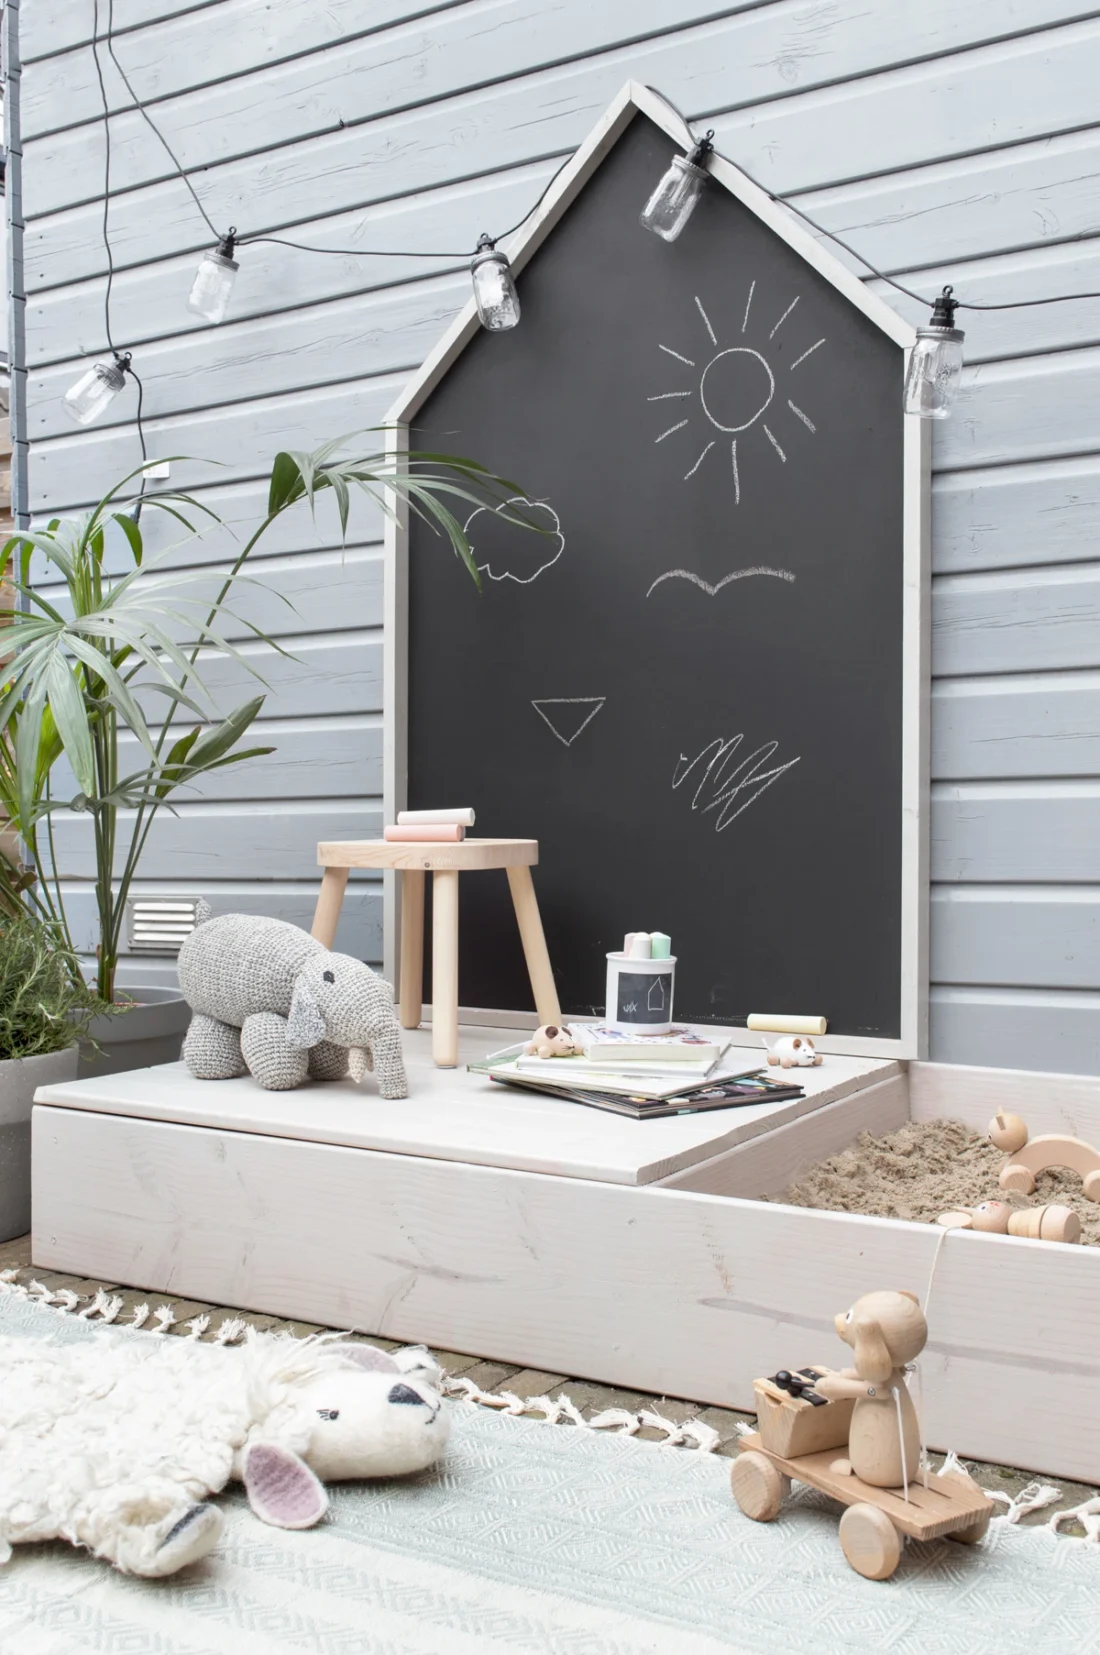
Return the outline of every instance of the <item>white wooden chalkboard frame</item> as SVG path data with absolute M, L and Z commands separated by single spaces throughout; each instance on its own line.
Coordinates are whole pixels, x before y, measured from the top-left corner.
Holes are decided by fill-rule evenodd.
M 930 432 L 926 421 L 908 417 L 904 422 L 903 609 L 901 1032 L 896 1040 L 827 1035 L 818 1042 L 819 1048 L 858 1056 L 918 1059 L 927 1057 L 929 896 L 928 891 L 929 748 Z M 406 805 L 408 778 L 408 512 L 393 496 L 385 532 L 384 807 L 387 822 Z M 637 114 L 643 114 L 682 148 L 690 144 L 683 125 L 663 100 L 644 85 L 627 82 L 519 233 L 501 244 L 516 272 L 522 270 Z M 899 359 L 898 397 L 900 402 L 907 356 L 916 330 L 874 294 L 788 211 L 725 159 L 715 154 L 708 163 L 711 175 L 907 354 Z M 473 296 L 387 414 L 387 450 L 394 461 L 408 454 L 408 426 L 479 329 Z M 399 894 L 393 873 L 384 875 L 384 970 L 392 982 L 398 979 Z M 465 1017 L 500 1024 L 517 1021 L 508 1008 L 464 1008 Z

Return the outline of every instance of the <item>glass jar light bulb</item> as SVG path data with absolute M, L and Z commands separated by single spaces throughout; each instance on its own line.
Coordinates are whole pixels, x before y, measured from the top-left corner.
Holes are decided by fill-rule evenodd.
M 477 251 L 471 264 L 471 272 L 474 294 L 480 321 L 487 331 L 506 331 L 516 326 L 520 318 L 520 302 L 508 259 L 504 254 L 496 251 L 491 238 L 484 234 L 479 239 Z
M 935 303 L 929 327 L 919 329 L 911 352 L 904 392 L 905 413 L 927 419 L 943 419 L 949 417 L 960 385 L 963 356 L 964 331 L 954 326 L 954 314 L 958 304 L 952 297 L 952 288 L 946 287 Z
M 676 240 L 689 220 L 709 175 L 705 166 L 706 157 L 713 150 L 712 131 L 685 156 L 674 156 L 668 168 L 642 209 L 639 220 L 643 226 L 669 243 Z
M 217 248 L 206 252 L 197 269 L 187 303 L 190 310 L 213 323 L 220 323 L 225 317 L 239 265 L 232 256 L 235 245 L 236 230 L 234 226 L 218 244 Z
M 125 386 L 125 366 L 130 358 L 116 357 L 112 359 L 94 362 L 66 393 L 63 400 L 65 410 L 73 420 L 82 425 L 90 424 L 97 419 Z

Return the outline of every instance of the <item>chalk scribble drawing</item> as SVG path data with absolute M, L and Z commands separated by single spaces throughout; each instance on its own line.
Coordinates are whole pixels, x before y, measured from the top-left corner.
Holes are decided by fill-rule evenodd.
M 674 569 L 665 572 L 654 581 L 645 595 L 650 596 L 664 581 L 680 579 L 693 584 L 712 598 L 730 583 L 747 578 L 761 576 L 774 578 L 787 582 L 794 582 L 796 577 L 791 571 L 759 565 L 732 572 L 716 583 L 710 583 L 698 575 L 686 569 Z
M 607 697 L 533 698 L 531 704 L 559 741 L 566 747 L 570 747 L 605 704 Z
M 675 792 L 694 771 L 697 783 L 691 805 L 692 810 L 704 813 L 717 812 L 715 832 L 722 832 L 784 774 L 800 761 L 798 757 L 772 768 L 767 768 L 778 749 L 778 741 L 767 741 L 731 769 L 744 739 L 743 733 L 729 739 L 717 738 L 708 744 L 693 759 L 681 753 L 674 770 L 672 787 Z
M 662 342 L 657 349 L 700 375 L 696 388 L 672 388 L 649 395 L 647 402 L 684 401 L 698 397 L 700 408 L 710 426 L 730 439 L 729 453 L 735 504 L 740 504 L 745 451 L 743 435 L 758 423 L 782 464 L 789 458 L 783 445 L 763 417 L 776 403 L 776 373 L 781 364 L 766 348 L 796 310 L 802 296 L 796 294 L 771 327 L 763 320 L 766 337 L 759 340 L 760 349 L 748 343 L 723 347 L 701 298 L 696 294 L 694 304 L 712 350 L 704 364 Z M 749 286 L 740 331 L 746 336 L 752 314 L 755 323 L 762 307 L 759 297 L 754 304 L 756 279 Z M 708 440 L 683 477 L 685 482 L 696 476 L 711 449 L 717 445 L 718 438 Z M 690 415 L 663 429 L 653 440 L 657 445 L 691 425 Z M 787 406 L 811 435 L 817 432 L 815 421 L 787 398 Z M 790 373 L 826 342 L 823 337 L 803 351 L 786 371 Z
M 663 1013 L 665 1009 L 665 977 L 656 977 L 648 992 L 647 999 L 647 1008 L 650 1012 Z
M 555 564 L 562 554 L 565 544 L 558 515 L 545 500 L 530 500 L 523 496 L 514 496 L 496 507 L 482 506 L 475 509 L 464 526 L 477 567 L 494 582 L 509 580 L 521 585 L 529 585 L 540 575 Z M 536 526 L 531 528 L 511 520 L 507 514 L 514 506 Z

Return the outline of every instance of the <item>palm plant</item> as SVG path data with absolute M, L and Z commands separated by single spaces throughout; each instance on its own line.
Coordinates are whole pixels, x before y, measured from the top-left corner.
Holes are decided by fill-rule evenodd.
M 310 452 L 280 452 L 273 463 L 266 514 L 211 598 L 209 571 L 161 572 L 146 556 L 140 514 L 122 498 L 142 468 L 118 482 L 90 512 L 20 532 L 0 550 L 0 580 L 12 566 L 21 607 L 3 611 L 7 682 L 0 686 L 0 803 L 26 848 L 30 862 L 20 868 L 0 856 L 0 904 L 13 913 L 28 906 L 62 938 L 74 971 L 78 969 L 54 842 L 54 817 L 59 810 L 87 813 L 93 823 L 98 930 L 96 990 L 103 1002 L 113 1002 L 125 904 L 154 820 L 175 794 L 210 772 L 274 750 L 239 746 L 265 703 L 261 693 L 220 717 L 202 675 L 203 654 L 222 652 L 263 683 L 259 669 L 225 637 L 225 623 L 231 620 L 280 653 L 279 646 L 229 607 L 227 600 L 243 580 L 242 567 L 271 524 L 294 505 L 332 491 L 345 536 L 353 490 L 365 493 L 391 518 L 401 502 L 443 534 L 480 588 L 480 579 L 467 537 L 451 504 L 504 505 L 519 489 L 472 461 L 436 454 L 395 457 L 384 452 L 342 457 L 343 438 Z M 221 519 L 191 496 L 175 491 L 143 493 L 143 512 L 177 520 L 190 538 Z M 36 552 L 58 571 L 67 589 L 63 603 L 48 600 L 30 581 Z M 108 536 L 121 538 L 133 564 L 126 574 L 112 577 L 103 566 Z M 141 768 L 122 774 L 119 738 L 126 732 L 137 740 Z M 55 772 L 64 756 L 76 780 L 76 795 L 58 799 Z M 177 736 L 176 719 L 185 708 L 199 721 Z M 160 718 L 149 711 L 155 697 Z

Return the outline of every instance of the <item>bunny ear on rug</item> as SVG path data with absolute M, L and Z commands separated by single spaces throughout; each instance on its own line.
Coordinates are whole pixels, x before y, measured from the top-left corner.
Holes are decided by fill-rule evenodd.
M 289 1529 L 303 1529 L 315 1525 L 328 1512 L 328 1496 L 324 1486 L 302 1459 L 292 1452 L 272 1443 L 253 1443 L 245 1452 L 243 1467 L 243 1481 L 252 1511 L 261 1520 L 271 1525 Z
M 402 1372 L 398 1364 L 390 1354 L 368 1344 L 346 1344 L 337 1347 L 347 1359 L 362 1370 L 395 1373 Z

